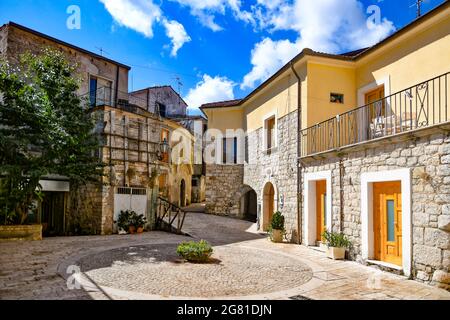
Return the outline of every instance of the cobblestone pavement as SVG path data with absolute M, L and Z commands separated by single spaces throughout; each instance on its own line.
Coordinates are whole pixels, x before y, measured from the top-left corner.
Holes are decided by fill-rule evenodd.
M 312 279 L 312 270 L 304 264 L 290 257 L 237 246 L 222 246 L 215 249 L 213 262 L 208 264 L 200 264 L 180 263 L 176 255 L 176 245 L 152 245 L 146 246 L 118 249 L 82 259 L 82 270 L 88 276 L 90 280 L 103 287 L 113 288 L 121 290 L 167 297 L 185 297 L 208 298 L 227 296 L 247 296 L 282 291 L 301 286 Z
M 196 238 L 210 241 L 215 247 L 216 264 L 194 265 L 180 263 L 174 255 L 176 244 L 189 238 L 158 232 L 154 232 L 131 236 L 52 238 L 39 242 L 9 243 L 0 243 L 0 299 L 175 299 L 179 298 L 254 299 L 450 299 L 449 292 L 355 263 L 329 260 L 320 252 L 300 246 L 288 244 L 274 244 L 255 232 L 255 227 L 248 222 L 196 213 L 188 214 L 184 231 Z M 67 267 L 74 264 L 80 265 L 84 273 L 80 280 L 83 286 L 82 290 L 69 290 L 65 279 Z

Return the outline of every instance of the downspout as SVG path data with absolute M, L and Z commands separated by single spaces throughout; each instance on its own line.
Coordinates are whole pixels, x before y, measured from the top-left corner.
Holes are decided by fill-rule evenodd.
M 301 244 L 302 234 L 302 194 L 301 190 L 302 182 L 302 164 L 300 160 L 301 158 L 301 139 L 302 117 L 302 94 L 301 79 L 294 67 L 292 60 L 290 63 L 290 67 L 292 71 L 297 79 L 298 83 L 298 102 L 297 125 L 297 226 L 298 230 L 297 235 L 297 244 Z
M 120 72 L 120 68 L 117 64 L 116 76 L 115 91 L 114 102 L 114 106 L 115 108 L 118 104 L 118 98 L 119 82 Z

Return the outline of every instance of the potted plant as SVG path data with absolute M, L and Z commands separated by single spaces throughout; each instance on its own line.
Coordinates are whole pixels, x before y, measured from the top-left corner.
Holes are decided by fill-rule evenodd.
M 341 233 L 330 232 L 326 231 L 322 235 L 324 239 L 327 246 L 327 256 L 334 260 L 344 260 L 346 253 L 346 249 L 350 247 L 352 243 L 348 240 L 347 236 Z
M 117 220 L 119 230 L 119 234 L 125 234 L 134 230 L 130 230 L 131 223 L 130 225 L 131 212 L 128 210 L 124 211 L 121 211 L 118 221 Z
M 283 236 L 285 232 L 285 218 L 282 214 L 281 212 L 276 212 L 272 217 L 271 221 L 270 230 L 272 241 L 276 243 L 281 243 L 283 240 Z
M 136 213 L 134 211 L 131 220 L 131 224 L 135 227 L 136 231 L 138 234 L 142 234 L 144 232 L 144 228 L 147 221 L 144 215 L 139 215 Z

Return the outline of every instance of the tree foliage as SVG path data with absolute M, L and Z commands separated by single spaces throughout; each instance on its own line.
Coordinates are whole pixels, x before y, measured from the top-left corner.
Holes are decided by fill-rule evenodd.
M 45 176 L 54 175 L 66 176 L 75 185 L 95 180 L 102 174 L 102 166 L 95 154 L 99 147 L 99 141 L 94 132 L 94 121 L 87 111 L 88 102 L 78 96 L 79 81 L 75 75 L 78 67 L 69 63 L 63 53 L 50 49 L 44 49 L 41 55 L 26 54 L 22 56 L 20 66 L 12 67 L 7 63 L 1 63 L 0 70 L 0 224 L 22 224 L 26 221 L 27 213 L 33 207 L 33 202 L 41 197 L 39 181 Z

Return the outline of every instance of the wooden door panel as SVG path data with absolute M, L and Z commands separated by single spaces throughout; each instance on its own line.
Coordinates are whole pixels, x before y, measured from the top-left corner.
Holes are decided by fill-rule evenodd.
M 374 239 L 375 259 L 395 264 L 401 266 L 402 262 L 402 224 L 401 189 L 401 182 L 386 182 L 384 183 L 374 183 L 373 189 L 374 193 L 373 197 L 374 229 Z
M 326 230 L 326 181 L 317 181 L 316 184 L 316 241 L 322 241 L 322 235 Z

